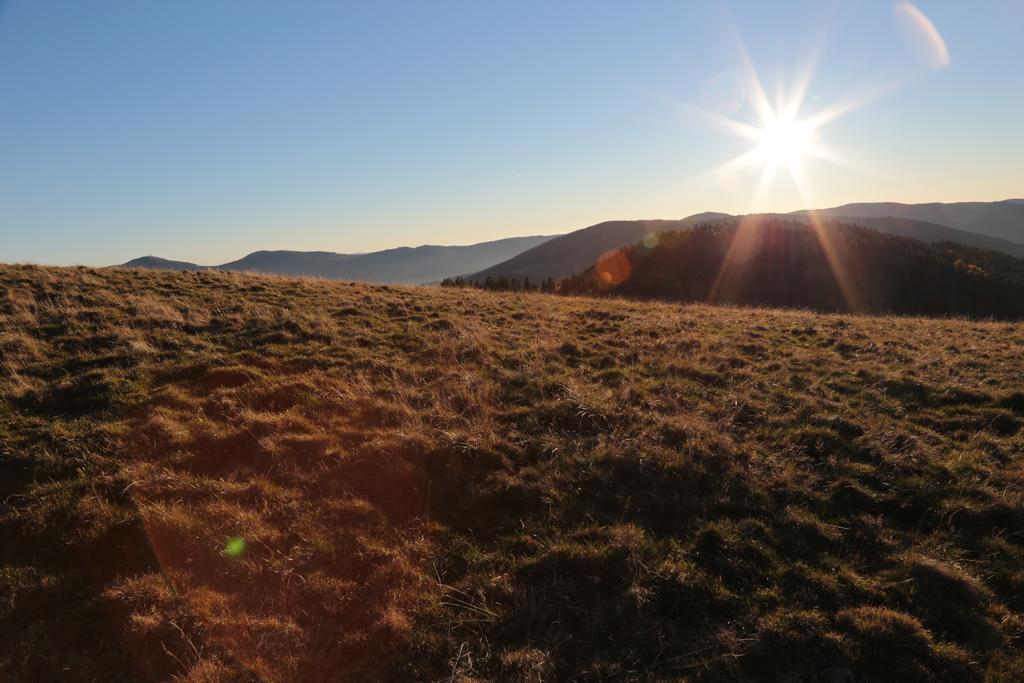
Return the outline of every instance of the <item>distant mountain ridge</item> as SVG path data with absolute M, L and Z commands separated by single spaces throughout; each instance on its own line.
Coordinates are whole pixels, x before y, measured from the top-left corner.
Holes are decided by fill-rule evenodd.
M 1024 258 L 1024 244 L 992 236 L 920 220 L 888 216 L 883 217 L 832 215 L 825 213 L 827 217 L 870 228 L 883 233 L 914 239 L 930 243 L 950 242 L 976 248 L 1000 252 L 1019 258 Z M 784 216 L 805 219 L 809 212 L 795 212 Z
M 170 270 L 216 270 L 253 272 L 294 276 L 304 276 L 399 284 L 421 284 L 439 281 L 446 277 L 487 267 L 499 263 L 555 237 L 536 235 L 524 237 L 514 237 L 463 246 L 426 245 L 417 247 L 403 247 L 360 254 L 347 254 L 319 251 L 257 251 L 235 261 L 215 266 L 205 266 L 187 262 L 168 260 L 153 256 L 138 258 L 124 263 L 119 267 Z
M 1024 199 L 1009 199 L 995 202 L 973 202 L 906 204 L 893 202 L 855 203 L 819 210 L 820 214 L 836 217 L 876 218 L 887 217 L 917 220 L 1016 242 L 1024 242 Z
M 220 266 L 206 266 L 149 256 L 122 264 L 129 267 L 181 270 L 229 270 L 407 284 L 429 283 L 459 276 L 468 281 L 483 283 L 489 278 L 537 282 L 548 279 L 560 280 L 591 267 L 603 253 L 635 244 L 649 234 L 666 233 L 733 218 L 730 213 L 706 212 L 675 220 L 626 220 L 608 221 L 556 236 L 517 237 L 465 246 L 438 246 L 404 247 L 363 254 L 344 254 L 329 252 L 259 251 Z M 1008 199 L 1003 201 L 915 204 L 885 202 L 848 204 L 814 211 L 819 216 L 841 219 L 884 233 L 934 243 L 949 242 L 1024 258 L 1024 199 Z M 779 215 L 806 221 L 809 211 L 803 210 Z

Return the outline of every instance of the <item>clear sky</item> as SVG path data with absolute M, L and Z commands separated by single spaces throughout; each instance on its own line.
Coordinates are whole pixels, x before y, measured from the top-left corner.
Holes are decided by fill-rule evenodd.
M 852 165 L 802 159 L 812 203 L 825 207 L 855 201 L 938 201 L 993 200 L 1024 195 L 1024 1 L 919 0 L 915 4 L 945 42 L 949 63 L 929 55 L 926 29 L 909 30 L 894 2 L 565 1 L 262 2 L 258 0 L 0 0 L 0 261 L 106 265 L 149 254 L 210 264 L 230 260 L 256 249 L 316 249 L 351 252 L 425 243 L 460 244 L 518 235 L 565 232 L 610 218 L 677 218 L 700 211 L 781 211 L 802 208 L 805 200 L 785 172 L 757 194 L 758 169 L 722 173 L 712 170 L 753 145 L 709 124 L 694 106 L 758 124 L 739 46 L 742 42 L 770 97 L 791 86 L 820 41 L 816 68 L 801 109 L 801 118 L 865 92 L 877 96 L 818 130 L 818 139 Z

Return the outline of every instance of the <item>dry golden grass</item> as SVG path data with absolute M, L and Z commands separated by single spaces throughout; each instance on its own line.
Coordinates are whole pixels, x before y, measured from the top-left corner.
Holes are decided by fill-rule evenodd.
M 269 278 L 228 274 L 0 267 L 0 673 L 15 680 L 270 680 L 592 679 L 795 680 L 1014 680 L 1024 675 L 1024 610 L 1023 331 L 1020 324 L 846 316 Z

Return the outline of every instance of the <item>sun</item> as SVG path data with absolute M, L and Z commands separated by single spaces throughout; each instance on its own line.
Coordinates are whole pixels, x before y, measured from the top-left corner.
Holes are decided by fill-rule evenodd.
M 800 163 L 806 156 L 814 154 L 815 146 L 816 129 L 807 122 L 788 117 L 771 119 L 757 130 L 757 145 L 755 152 L 761 164 L 777 166 L 783 165 L 789 167 Z
M 755 80 L 753 105 L 756 121 L 744 122 L 702 110 L 694 110 L 724 131 L 750 141 L 751 145 L 747 151 L 717 166 L 712 172 L 721 178 L 740 172 L 753 170 L 761 172 L 751 202 L 755 206 L 772 184 L 780 172 L 789 176 L 804 196 L 809 191 L 805 167 L 810 160 L 819 160 L 846 165 L 843 159 L 821 141 L 820 130 L 843 111 L 834 108 L 801 117 L 804 89 L 800 88 L 774 105 L 765 96 L 759 82 Z
M 769 99 L 763 84 L 747 53 L 742 40 L 737 38 L 737 48 L 742 72 L 736 79 L 740 96 L 726 108 L 729 113 L 719 112 L 688 105 L 683 107 L 723 132 L 748 140 L 751 144 L 745 152 L 708 170 L 722 186 L 730 185 L 737 175 L 753 171 L 759 175 L 750 198 L 751 209 L 757 207 L 780 175 L 788 176 L 797 189 L 805 205 L 812 206 L 810 167 L 815 161 L 856 168 L 823 140 L 822 131 L 828 124 L 868 102 L 887 88 L 848 93 L 830 104 L 818 103 L 818 97 L 809 98 L 815 101 L 812 109 L 806 95 L 814 74 L 816 55 L 796 69 L 786 88 L 780 82 L 776 98 Z

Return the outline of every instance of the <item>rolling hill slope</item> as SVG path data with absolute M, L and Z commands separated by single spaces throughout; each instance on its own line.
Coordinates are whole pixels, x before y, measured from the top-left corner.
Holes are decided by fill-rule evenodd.
M 359 281 L 405 284 L 419 284 L 438 281 L 446 277 L 487 267 L 506 260 L 526 250 L 550 240 L 552 236 L 530 236 L 509 238 L 464 246 L 448 246 L 426 245 L 413 248 L 405 247 L 361 254 L 342 254 L 331 252 L 273 251 L 258 251 L 238 260 L 216 266 L 203 266 L 151 257 L 147 257 L 127 262 L 121 267 L 133 267 L 178 270 L 201 270 L 208 269 L 299 276 L 307 276 Z
M 707 212 L 676 220 L 609 221 L 571 232 L 525 251 L 503 262 L 478 272 L 467 271 L 466 279 L 482 283 L 488 277 L 496 278 L 503 277 L 521 280 L 528 278 L 535 282 L 551 277 L 557 280 L 578 272 L 592 265 L 600 255 L 609 250 L 636 243 L 647 234 L 680 229 L 718 218 L 729 217 L 725 214 Z
M 1024 259 L 949 243 L 929 244 L 835 221 L 825 221 L 817 230 L 800 221 L 773 216 L 750 216 L 659 235 L 656 241 L 638 244 L 605 257 L 585 272 L 560 282 L 560 290 L 567 293 L 606 294 L 739 304 L 808 308 L 824 311 L 864 311 L 918 315 L 969 315 L 981 317 L 1024 318 Z
M 0 267 L 0 677 L 6 680 L 359 681 L 459 680 L 942 681 L 1020 680 L 1024 667 L 1024 398 L 1020 381 L 1024 342 L 1020 323 L 877 317 L 462 290 L 368 285 L 223 273 Z

